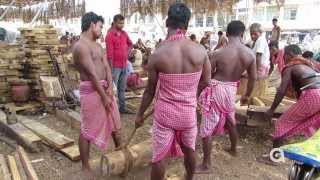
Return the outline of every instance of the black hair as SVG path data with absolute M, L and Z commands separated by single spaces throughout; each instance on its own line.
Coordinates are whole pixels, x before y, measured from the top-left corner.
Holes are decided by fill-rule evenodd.
M 244 26 L 243 22 L 236 20 L 237 21 L 232 21 L 228 24 L 227 28 L 227 32 L 228 36 L 239 36 L 244 33 L 245 29 L 245 24 Z
M 309 58 L 307 59 L 312 58 L 313 58 L 314 53 L 310 51 L 306 51 L 301 55 L 305 58 Z
M 89 12 L 85 14 L 84 14 L 81 19 L 81 28 L 82 32 L 83 32 L 87 31 L 90 27 L 91 23 L 97 24 L 95 23 L 99 22 L 104 23 L 104 20 L 102 16 L 99 16 L 93 12 Z
M 294 55 L 301 55 L 302 53 L 302 52 L 299 46 L 294 44 L 290 45 L 289 45 L 285 47 L 285 53 L 287 54 L 288 53 L 292 53 Z
M 218 31 L 218 35 L 222 36 L 223 34 L 223 32 L 222 31 Z
M 190 37 L 190 39 L 196 39 L 196 35 L 195 34 L 191 34 Z
M 277 18 L 273 18 L 272 20 L 273 22 L 277 22 L 279 20 Z
M 269 48 L 277 48 L 278 50 L 279 46 L 279 43 L 276 41 L 271 41 L 269 44 Z
M 123 15 L 119 14 L 118 14 L 116 15 L 115 15 L 113 19 L 113 23 L 120 21 L 123 21 L 125 19 Z
M 191 16 L 191 12 L 189 8 L 183 3 L 173 3 L 169 8 L 168 13 L 168 17 L 166 23 L 167 27 L 170 27 L 174 29 L 182 28 L 187 29 L 188 27 L 189 21 Z

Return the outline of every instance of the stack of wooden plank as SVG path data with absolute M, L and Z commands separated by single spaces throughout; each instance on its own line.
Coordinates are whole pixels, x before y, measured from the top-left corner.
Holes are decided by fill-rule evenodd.
M 64 84 L 67 90 L 71 90 L 78 89 L 78 87 L 80 83 L 80 74 L 75 67 L 73 58 L 72 53 L 66 53 L 68 54 L 63 54 L 63 55 L 58 57 L 58 60 L 59 66 L 64 76 Z
M 33 28 L 24 28 L 20 29 L 21 34 L 22 38 L 22 42 L 24 47 L 24 51 L 30 65 L 30 71 L 28 74 L 28 78 L 32 79 L 33 83 L 32 89 L 36 92 L 35 96 L 41 99 L 45 97 L 43 92 L 41 86 L 40 76 L 53 76 L 57 74 L 54 69 L 53 64 L 48 52 L 48 48 L 53 56 L 59 56 L 59 48 L 64 47 L 60 43 L 58 37 L 58 33 L 56 29 L 49 25 L 44 25 Z
M 33 167 L 29 158 L 27 154 L 22 147 L 18 147 L 16 152 L 13 154 L 6 157 L 4 155 L 0 154 L 0 178 L 4 180 L 28 180 L 26 179 L 33 180 L 37 180 L 39 179 L 36 172 Z
M 24 59 L 24 53 L 22 50 L 20 45 L 15 44 L 11 44 L 11 45 L 8 44 L 3 46 L 0 49 L 0 103 L 4 103 L 11 102 L 10 87 L 10 82 L 15 81 L 21 81 L 23 76 L 22 72 L 21 71 L 23 68 L 22 64 Z

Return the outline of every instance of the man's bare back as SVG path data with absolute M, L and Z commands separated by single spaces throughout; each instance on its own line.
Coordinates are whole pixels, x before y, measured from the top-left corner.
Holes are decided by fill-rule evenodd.
M 91 61 L 94 66 L 95 67 L 93 67 L 96 73 L 99 80 L 106 80 L 107 73 L 106 70 L 103 51 L 101 45 L 95 42 L 90 42 L 84 39 L 80 39 L 75 45 L 74 50 L 74 59 L 75 65 L 79 72 L 81 81 L 90 81 L 89 75 L 87 69 L 90 67 L 84 66 L 86 64 L 80 63 L 80 59 L 84 59 L 86 61 Z M 82 51 L 82 53 L 81 54 L 78 52 Z
M 159 72 L 169 74 L 177 74 L 192 73 L 201 71 L 204 63 L 208 60 L 207 54 L 204 48 L 197 44 L 187 39 L 182 39 L 184 40 L 164 42 L 158 49 L 156 49 L 152 56 L 154 66 L 158 73 Z M 208 63 L 207 65 L 209 65 L 209 61 Z
M 255 65 L 255 57 L 251 50 L 244 45 L 239 43 L 232 43 L 228 45 L 227 46 L 227 47 L 219 50 L 210 55 L 210 60 L 212 67 L 212 78 L 220 81 L 229 82 L 234 82 L 240 80 L 240 79 L 242 75 L 246 70 L 250 70 L 250 67 L 254 67 Z

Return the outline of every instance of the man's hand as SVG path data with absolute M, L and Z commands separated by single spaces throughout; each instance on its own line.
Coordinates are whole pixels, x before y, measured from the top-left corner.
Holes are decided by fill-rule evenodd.
M 114 95 L 113 87 L 113 83 L 112 86 L 109 86 L 106 91 L 107 96 L 108 96 L 112 99 L 115 94 Z
M 141 127 L 144 123 L 144 121 L 143 116 L 141 116 L 137 115 L 136 117 L 135 124 L 136 129 L 137 128 Z
M 265 112 L 264 117 L 265 115 L 265 120 L 269 120 L 272 119 L 274 112 L 272 109 L 269 109 L 269 110 Z
M 249 103 L 249 96 L 242 96 L 240 100 L 240 104 L 241 106 L 246 105 L 250 104 Z
M 108 112 L 111 112 L 112 108 L 112 99 L 107 95 L 102 97 L 102 102 L 104 106 Z

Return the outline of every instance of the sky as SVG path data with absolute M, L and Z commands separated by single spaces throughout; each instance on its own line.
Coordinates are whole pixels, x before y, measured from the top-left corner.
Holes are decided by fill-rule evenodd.
M 89 11 L 87 12 L 92 11 L 98 14 L 98 15 L 102 15 L 105 18 L 106 24 L 109 24 L 109 20 L 112 20 L 113 16 L 116 14 L 120 13 L 120 0 L 85 0 L 86 2 L 86 10 Z

